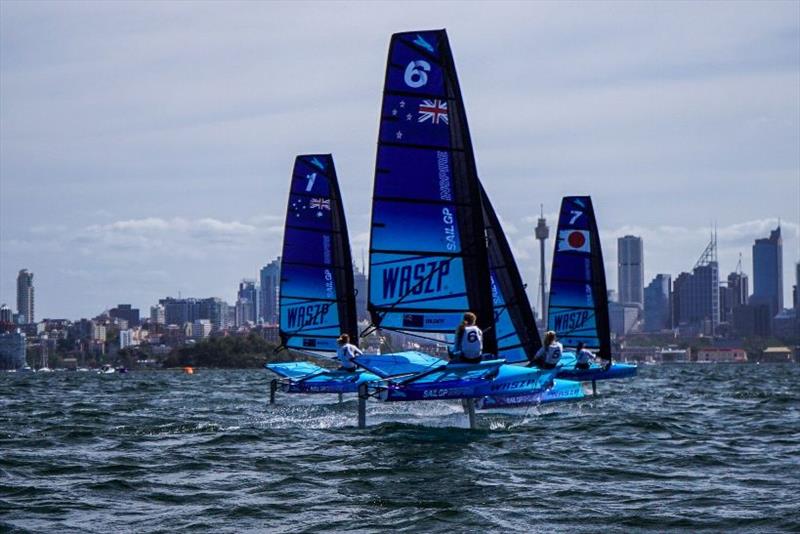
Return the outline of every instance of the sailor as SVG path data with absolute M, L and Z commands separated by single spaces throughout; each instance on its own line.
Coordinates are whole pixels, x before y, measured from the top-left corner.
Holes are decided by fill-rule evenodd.
M 560 343 L 556 341 L 556 333 L 553 331 L 549 331 L 545 334 L 543 346 L 536 352 L 534 359 L 530 362 L 529 366 L 536 366 L 542 369 L 554 369 L 558 363 L 561 357 L 563 351 L 563 347 Z
M 340 370 L 345 371 L 354 372 L 357 368 L 353 361 L 355 357 L 364 354 L 359 348 L 354 345 L 350 344 L 350 336 L 346 333 L 342 333 L 337 340 L 338 347 L 337 352 L 337 357 L 341 364 Z
M 584 342 L 579 342 L 576 349 L 576 363 L 575 368 L 581 370 L 588 370 L 590 367 L 590 362 L 596 359 L 596 356 L 589 350 L 585 348 Z
M 453 350 L 449 351 L 450 362 L 477 363 L 481 362 L 482 350 L 482 340 L 483 334 L 481 329 L 476 325 L 477 319 L 476 315 L 471 312 L 466 312 L 463 316 L 463 320 L 456 330 Z

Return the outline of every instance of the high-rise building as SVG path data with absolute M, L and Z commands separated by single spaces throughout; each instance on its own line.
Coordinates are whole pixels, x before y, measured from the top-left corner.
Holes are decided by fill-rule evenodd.
M 257 311 L 257 293 L 255 280 L 244 279 L 240 282 L 237 295 L 236 310 L 236 318 L 237 326 L 241 326 L 248 322 L 255 324 L 257 319 L 256 315 Z
M 34 297 L 33 274 L 26 269 L 19 270 L 17 281 L 17 312 L 23 317 L 24 323 L 29 324 L 34 322 Z
M 0 324 L 9 324 L 7 325 L 13 324 L 13 313 L 10 307 L 9 307 L 4 303 L 0 308 Z
M 643 288 L 644 284 L 643 255 L 643 243 L 640 237 L 628 235 L 618 239 L 618 281 L 619 303 L 624 304 L 638 304 L 641 310 L 644 304 Z
M 618 338 L 623 337 L 631 331 L 636 323 L 641 309 L 638 305 L 633 303 L 623 304 L 616 302 L 608 302 L 610 332 Z
M 0 369 L 6 370 L 9 369 L 20 369 L 26 365 L 27 348 L 26 335 L 18 329 L 12 332 L 0 333 Z
M 182 326 L 200 319 L 208 319 L 214 331 L 226 328 L 226 314 L 228 306 L 226 302 L 216 297 L 212 297 L 200 299 L 194 298 L 183 298 L 177 299 L 169 297 L 159 300 L 159 304 L 164 310 L 164 321 L 167 325 L 172 324 Z M 154 308 L 151 308 L 151 320 L 153 315 Z M 157 316 L 160 311 L 156 310 Z
M 743 337 L 767 337 L 771 335 L 772 329 L 772 318 L 768 304 L 748 304 L 733 308 L 732 318 L 733 328 L 735 335 Z
M 227 308 L 227 303 L 219 298 L 212 297 L 197 300 L 197 317 L 193 320 L 208 320 L 211 327 L 211 331 L 215 332 L 227 328 L 225 323 Z
M 119 346 L 120 350 L 121 350 L 134 345 L 133 336 L 133 329 L 123 329 L 119 331 Z
M 134 327 L 139 325 L 140 319 L 139 309 L 134 308 L 129 304 L 119 304 L 118 306 L 109 310 L 109 316 L 116 319 L 126 320 L 129 327 Z
M 165 309 L 162 304 L 158 304 L 151 307 L 150 310 L 150 319 L 152 323 L 159 324 L 166 324 Z
M 749 291 L 748 278 L 744 273 L 737 269 L 737 271 L 730 273 L 727 278 L 727 283 L 721 284 L 719 289 L 720 301 L 720 323 L 733 324 L 733 309 L 747 304 Z
M 259 316 L 266 324 L 277 324 L 279 320 L 279 297 L 281 258 L 277 258 L 260 269 L 260 297 Z
M 753 246 L 753 272 L 754 284 L 751 302 L 755 304 L 764 304 L 768 305 L 773 316 L 783 309 L 782 247 L 781 229 L 779 225 L 775 230 L 771 231 L 768 238 L 757 239 Z
M 743 273 L 737 272 L 733 272 L 728 275 L 727 283 L 729 298 L 729 304 L 731 308 L 746 304 L 748 300 L 749 290 L 748 276 Z
M 643 330 L 649 332 L 655 332 L 671 328 L 671 276 L 667 274 L 658 274 L 644 290 L 644 321 Z
M 673 325 L 687 331 L 709 335 L 714 335 L 720 322 L 719 293 L 719 276 L 716 249 L 716 236 L 714 236 L 695 265 L 691 273 L 682 273 L 674 280 L 672 301 L 673 311 Z
M 367 308 L 368 286 L 368 280 L 366 274 L 357 268 L 354 268 L 354 286 L 356 293 L 355 297 L 357 318 L 359 321 L 366 320 L 370 320 L 369 312 Z
M 210 320 L 206 319 L 197 319 L 192 324 L 192 338 L 197 339 L 203 339 L 209 336 L 212 330 L 212 325 Z
M 185 323 L 194 321 L 197 317 L 197 308 L 196 299 L 190 298 L 180 298 L 176 299 L 171 297 L 159 300 L 159 304 L 164 307 L 165 321 L 167 325 L 173 324 L 182 327 Z

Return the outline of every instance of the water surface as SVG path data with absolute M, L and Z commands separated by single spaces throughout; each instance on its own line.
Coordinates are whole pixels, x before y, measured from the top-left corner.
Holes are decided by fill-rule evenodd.
M 269 376 L 263 371 L 134 372 L 124 376 L 69 373 L 0 375 L 0 531 L 78 532 L 148 532 L 190 530 L 197 532 L 322 531 L 375 532 L 390 530 L 440 532 L 623 532 L 654 531 L 799 532 L 800 524 L 800 365 L 688 365 L 642 368 L 637 379 L 599 384 L 600 397 L 577 403 L 534 408 L 516 416 L 480 414 L 480 430 L 468 430 L 459 403 L 429 402 L 368 405 L 368 430 L 357 430 L 355 398 L 338 403 L 335 396 L 279 395 L 277 405 L 267 405 Z

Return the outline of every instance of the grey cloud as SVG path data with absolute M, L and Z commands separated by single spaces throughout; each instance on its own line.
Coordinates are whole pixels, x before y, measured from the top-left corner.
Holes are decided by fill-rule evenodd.
M 1 300 L 13 300 L 15 268 L 34 268 L 44 310 L 67 310 L 96 298 L 92 310 L 112 297 L 76 281 L 74 294 L 63 293 L 56 277 L 43 274 L 54 265 L 96 273 L 99 283 L 128 283 L 103 276 L 123 264 L 170 273 L 167 279 L 130 277 L 129 291 L 144 304 L 166 290 L 231 296 L 236 282 L 279 253 L 289 174 L 297 152 L 334 152 L 355 253 L 368 244 L 368 228 L 381 86 L 388 40 L 391 32 L 426 27 L 448 27 L 466 103 L 480 173 L 530 280 L 538 257 L 530 234 L 541 202 L 552 213 L 565 194 L 592 194 L 603 229 L 703 228 L 715 219 L 720 223 L 721 262 L 723 241 L 743 247 L 764 228 L 741 229 L 746 238 L 722 231 L 742 222 L 775 219 L 797 224 L 800 181 L 799 14 L 796 2 L 680 3 L 470 3 L 390 4 L 306 2 L 183 3 L 5 2 L 0 22 L 0 282 Z M 671 272 L 692 263 L 704 245 L 702 231 L 680 240 L 664 230 L 646 236 L 648 268 Z

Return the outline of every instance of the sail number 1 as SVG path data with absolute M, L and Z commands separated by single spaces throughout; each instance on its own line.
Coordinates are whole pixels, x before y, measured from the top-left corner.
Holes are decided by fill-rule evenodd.
M 429 72 L 431 68 L 430 64 L 426 61 L 422 60 L 414 60 L 409 63 L 405 69 L 404 80 L 407 85 L 412 88 L 419 88 L 427 84 L 428 77 L 427 72 Z

